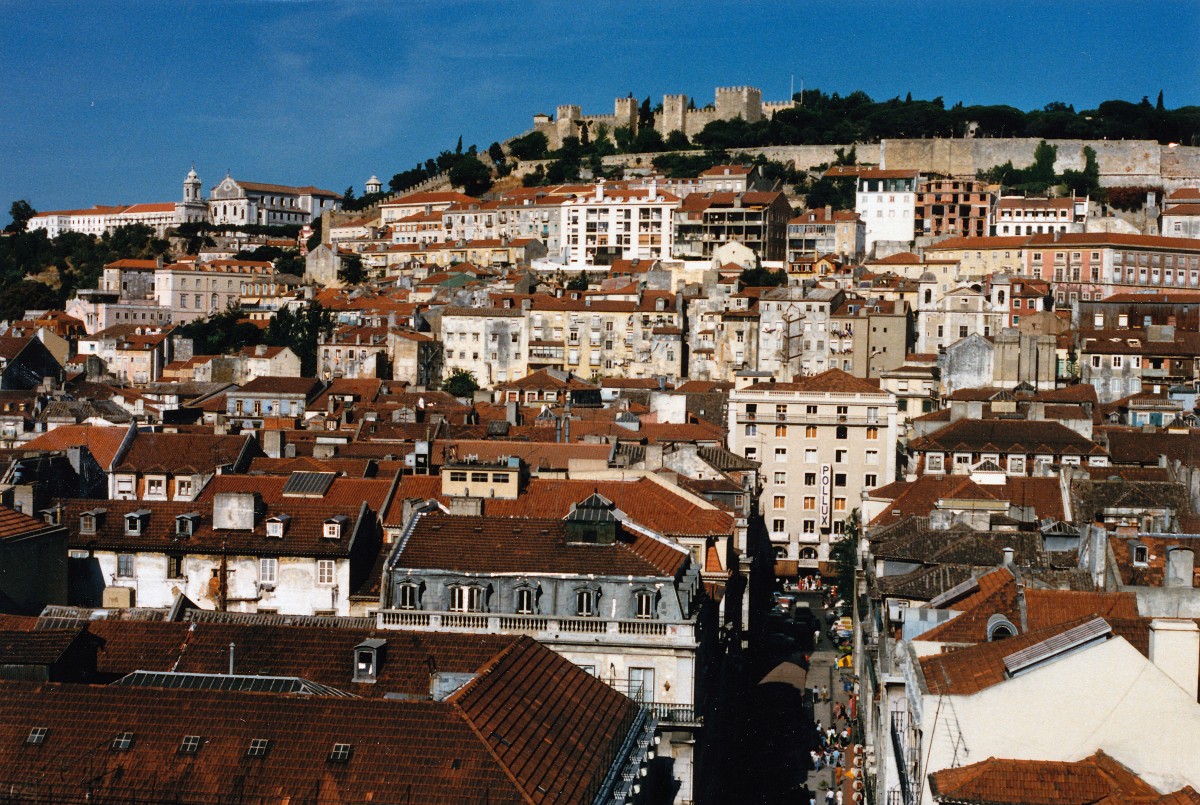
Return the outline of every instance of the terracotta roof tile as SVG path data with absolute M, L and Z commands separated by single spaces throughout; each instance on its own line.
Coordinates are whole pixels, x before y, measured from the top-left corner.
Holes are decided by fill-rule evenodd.
M 930 790 L 936 801 L 972 805 L 1017 805 L 1021 803 L 1052 803 L 1056 805 L 1090 805 L 1104 801 L 1114 803 L 1144 802 L 1149 803 L 1160 801 L 1159 792 L 1127 768 L 1100 751 L 1088 758 L 1074 762 L 1039 760 L 998 759 L 993 757 L 970 765 L 940 770 L 929 775 Z M 1188 788 L 1180 792 L 1186 802 Z

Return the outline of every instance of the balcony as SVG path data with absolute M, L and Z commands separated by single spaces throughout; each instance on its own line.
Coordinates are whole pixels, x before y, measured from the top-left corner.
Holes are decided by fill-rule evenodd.
M 581 638 L 591 645 L 598 642 L 618 645 L 652 645 L 658 647 L 694 648 L 696 643 L 695 625 L 691 622 L 649 620 L 486 613 L 468 613 L 416 610 L 382 610 L 377 613 L 378 628 L 406 629 L 416 631 L 441 631 L 498 634 L 524 634 L 547 643 L 578 642 Z
M 903 800 L 902 805 L 911 805 L 914 801 L 913 779 L 911 773 L 915 766 L 910 764 L 908 744 L 907 713 L 894 711 L 891 715 L 891 738 L 901 795 Z

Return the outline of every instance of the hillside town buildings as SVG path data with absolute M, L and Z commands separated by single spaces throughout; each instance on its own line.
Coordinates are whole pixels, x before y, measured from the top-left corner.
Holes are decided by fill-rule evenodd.
M 193 763 L 211 801 L 241 796 L 442 801 L 718 802 L 719 781 L 750 772 L 731 761 L 731 712 L 801 727 L 792 741 L 807 781 L 857 803 L 997 802 L 994 779 L 1037 801 L 1196 801 L 1200 596 L 1200 244 L 1188 221 L 1200 190 L 1173 189 L 1149 232 L 1087 198 L 1017 198 L 974 177 L 871 165 L 834 165 L 825 176 L 855 184 L 854 209 L 816 208 L 754 164 L 725 164 L 671 179 L 645 165 L 622 176 L 531 188 L 512 180 L 479 199 L 436 184 L 340 215 L 337 193 L 223 178 L 204 199 L 193 171 L 179 203 L 45 213 L 30 222 L 51 236 L 145 222 L 161 234 L 201 220 L 232 229 L 191 255 L 177 236 L 162 259 L 113 259 L 59 310 L 27 310 L 0 328 L 0 694 L 14 751 L 0 758 L 0 789 L 16 800 L 69 801 L 99 749 L 115 772 L 83 793 L 118 801 L 184 795 L 182 783 L 146 777 L 146 764 Z M 688 134 L 708 120 L 764 120 L 783 107 L 744 87 L 719 90 L 710 110 L 667 95 L 654 128 Z M 534 122 L 553 141 L 639 114 L 629 97 L 609 116 L 585 116 L 569 105 Z M 840 772 L 814 777 L 815 720 L 825 716 L 846 731 Z M 1091 799 L 1029 795 L 1046 770 L 1088 781 Z M 269 769 L 275 788 L 228 777 L 238 762 Z M 54 782 L 27 771 L 39 746 L 56 750 Z M 827 668 L 846 718 L 810 689 Z M 786 707 L 757 706 L 762 687 L 787 691 Z M 318 226 L 318 241 L 255 228 Z M 248 727 L 230 713 L 250 713 L 271 723 Z

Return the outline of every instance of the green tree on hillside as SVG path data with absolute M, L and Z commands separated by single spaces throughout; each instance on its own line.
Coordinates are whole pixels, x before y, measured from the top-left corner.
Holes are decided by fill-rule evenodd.
M 12 220 L 10 224 L 4 230 L 10 233 L 21 233 L 26 231 L 28 222 L 33 217 L 37 214 L 33 207 L 23 198 L 12 203 L 10 207 L 10 216 Z

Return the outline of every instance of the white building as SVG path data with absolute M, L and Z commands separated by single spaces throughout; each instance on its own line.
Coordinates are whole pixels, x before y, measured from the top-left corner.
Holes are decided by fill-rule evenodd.
M 916 216 L 916 193 L 920 175 L 917 171 L 868 169 L 859 172 L 856 190 L 856 211 L 865 224 L 865 249 L 869 254 L 877 242 L 893 244 L 910 244 L 914 239 Z
M 342 194 L 310 186 L 298 187 L 242 181 L 227 176 L 209 192 L 208 217 L 210 223 L 220 225 L 261 225 L 272 226 L 309 224 L 327 210 L 340 209 L 342 204 Z
M 791 382 L 757 382 L 731 391 L 728 406 L 729 450 L 762 464 L 762 513 L 778 558 L 799 561 L 800 573 L 816 573 L 819 561 L 828 561 L 830 546 L 845 529 L 846 520 L 860 505 L 864 491 L 894 481 L 896 472 L 897 414 L 895 396 L 871 383 L 835 369 Z
M 561 207 L 561 237 L 567 266 L 580 269 L 610 263 L 615 259 L 667 260 L 671 258 L 673 243 L 673 213 L 680 203 L 679 197 L 659 191 L 656 183 L 652 181 L 646 188 L 624 188 L 607 192 L 604 182 L 597 183 L 593 194 L 567 199 Z
M 129 205 L 98 205 L 88 209 L 45 211 L 33 216 L 28 223 L 28 230 L 45 230 L 48 237 L 55 238 L 66 232 L 76 232 L 97 237 L 125 225 L 140 224 L 152 227 L 158 237 L 164 237 L 169 230 L 183 223 L 205 221 L 206 207 L 200 196 L 200 180 L 193 168 L 183 182 L 183 197 L 181 202 L 145 203 Z

